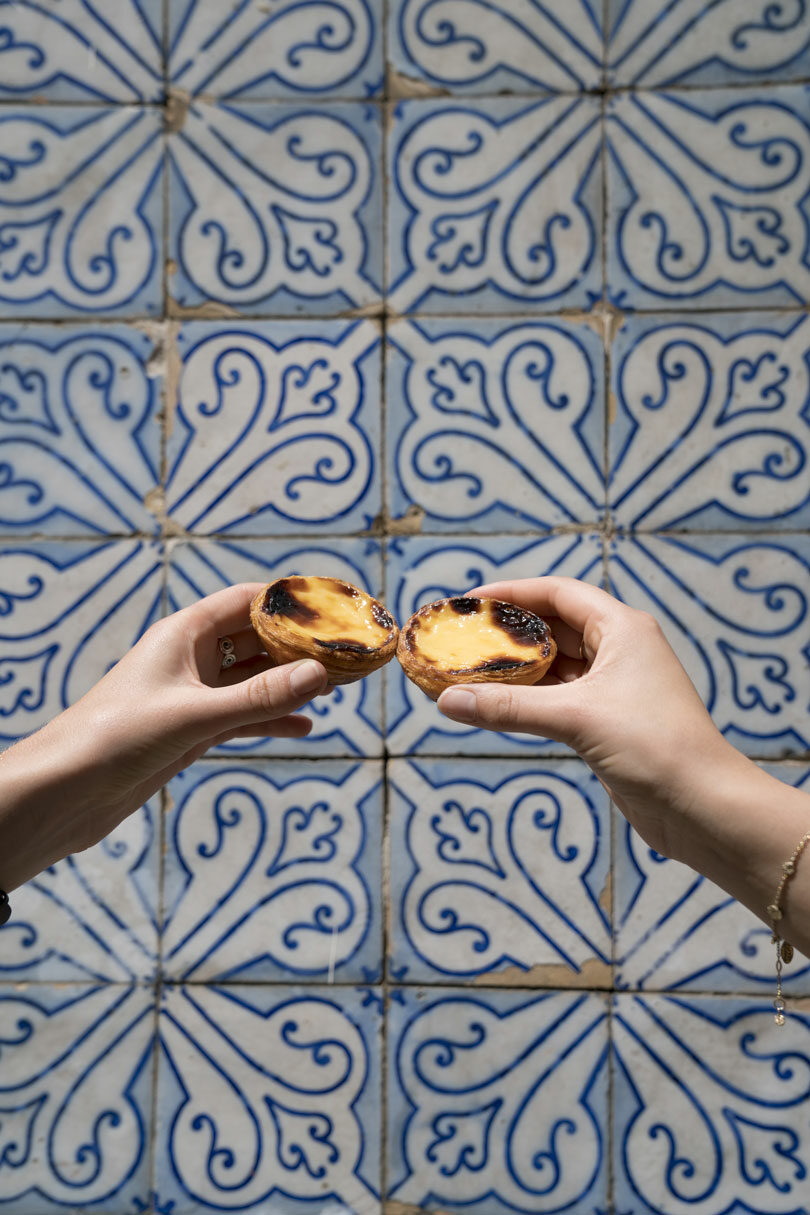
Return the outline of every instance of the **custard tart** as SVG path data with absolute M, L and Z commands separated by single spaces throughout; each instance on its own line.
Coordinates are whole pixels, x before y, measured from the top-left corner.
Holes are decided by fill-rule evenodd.
M 529 685 L 538 682 L 548 670 L 556 655 L 556 644 L 545 621 L 529 611 L 510 603 L 492 599 L 466 596 L 438 600 L 425 605 L 412 615 L 401 630 L 397 651 L 397 656 L 405 674 L 435 701 L 446 687 L 459 683 L 500 682 Z
M 316 658 L 325 667 L 331 684 L 345 684 L 361 679 L 386 663 L 395 655 L 399 630 L 393 618 L 384 606 L 360 588 L 336 578 L 313 576 L 291 576 L 274 581 L 262 589 L 252 601 L 250 611 L 251 623 L 269 656 L 278 664 L 305 658 Z

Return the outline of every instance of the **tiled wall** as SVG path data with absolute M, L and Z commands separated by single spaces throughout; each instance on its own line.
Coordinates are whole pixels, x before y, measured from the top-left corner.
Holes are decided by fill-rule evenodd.
M 586 578 L 657 614 L 727 737 L 797 785 L 808 778 L 810 537 L 810 6 L 792 0 L 481 0 L 0 0 L 0 734 L 4 743 L 38 726 L 95 680 L 155 617 L 230 582 L 298 571 L 337 573 L 380 594 L 401 619 L 426 600 L 498 576 L 555 571 Z M 59 864 L 14 897 L 15 919 L 0 933 L 0 1210 L 15 1214 L 183 1215 L 212 1211 L 606 1215 L 791 1215 L 810 1211 L 810 1017 L 801 1001 L 781 1032 L 772 1025 L 772 954 L 765 926 L 703 880 L 646 849 L 615 815 L 591 774 L 561 747 L 525 737 L 483 736 L 447 721 L 392 668 L 315 705 L 311 740 L 228 745 L 187 772 L 98 848 Z M 810 965 L 797 958 L 788 990 L 810 996 Z

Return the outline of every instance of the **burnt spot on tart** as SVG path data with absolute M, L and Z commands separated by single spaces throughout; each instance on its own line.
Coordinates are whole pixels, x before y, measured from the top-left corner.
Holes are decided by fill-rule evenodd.
M 492 599 L 490 603 L 493 622 L 506 634 L 515 645 L 535 648 L 548 643 L 549 631 L 547 624 L 539 617 L 513 604 Z
M 346 651 L 358 654 L 369 653 L 373 652 L 374 647 L 351 641 L 347 639 L 324 640 L 320 638 L 313 638 L 315 645 L 324 649 L 332 651 Z
M 527 665 L 523 659 L 503 658 L 494 658 L 485 660 L 477 664 L 474 669 L 478 671 L 485 671 L 492 672 L 513 670 Z
M 482 601 L 473 597 L 456 597 L 448 600 L 447 605 L 451 610 L 460 615 L 468 615 L 478 613 L 481 609 Z
M 314 622 L 318 617 L 318 613 L 299 600 L 294 593 L 293 584 L 298 583 L 300 579 L 288 578 L 279 580 L 268 588 L 263 602 L 263 611 L 269 615 L 284 616 L 301 623 Z
M 391 629 L 394 624 L 393 618 L 387 610 L 376 600 L 372 600 L 371 607 L 371 614 L 376 623 L 385 629 Z

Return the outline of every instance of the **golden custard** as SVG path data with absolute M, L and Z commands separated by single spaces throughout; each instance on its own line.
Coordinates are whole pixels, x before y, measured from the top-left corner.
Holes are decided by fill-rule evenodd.
M 546 622 L 534 614 L 511 603 L 466 596 L 435 601 L 418 610 L 402 628 L 397 651 L 398 659 L 408 677 L 435 700 L 444 688 L 459 683 L 483 682 L 536 683 L 543 677 L 556 656 L 556 645 Z
M 324 664 L 332 684 L 348 683 L 361 678 L 388 662 L 395 653 L 399 630 L 392 616 L 378 601 L 359 588 L 340 579 L 316 576 L 293 576 L 280 579 L 262 588 L 251 604 L 251 622 L 270 657 L 278 664 L 304 658 L 315 658 Z

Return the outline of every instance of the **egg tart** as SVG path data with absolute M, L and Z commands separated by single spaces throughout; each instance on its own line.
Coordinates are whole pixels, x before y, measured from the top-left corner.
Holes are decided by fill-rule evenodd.
M 411 616 L 401 630 L 397 650 L 397 657 L 407 676 L 435 701 L 446 687 L 459 683 L 500 682 L 529 685 L 538 682 L 548 670 L 556 655 L 556 645 L 546 622 L 534 614 L 513 604 L 493 599 L 467 596 L 437 600 L 424 606 Z
M 250 611 L 251 623 L 270 657 L 279 664 L 304 658 L 315 658 L 324 665 L 331 684 L 346 684 L 360 679 L 387 663 L 395 654 L 399 630 L 393 618 L 383 605 L 358 587 L 336 578 L 313 576 L 291 576 L 274 581 L 262 589 L 252 601 Z

